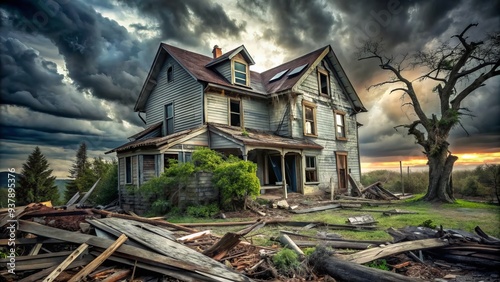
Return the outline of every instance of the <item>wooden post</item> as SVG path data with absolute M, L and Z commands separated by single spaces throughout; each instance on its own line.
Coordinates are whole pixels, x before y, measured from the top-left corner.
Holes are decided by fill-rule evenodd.
M 402 161 L 400 161 L 400 174 L 401 180 L 402 190 L 402 194 L 404 197 L 404 189 L 403 174 L 402 165 Z
M 331 194 L 330 199 L 332 202 L 334 199 L 334 191 L 335 193 L 334 184 L 333 177 L 330 177 L 330 190 Z
M 286 173 L 285 166 L 285 153 L 286 152 L 282 151 L 281 158 L 281 164 L 282 178 L 282 182 L 284 194 L 284 198 L 287 199 L 287 187 L 286 178 L 285 171 Z

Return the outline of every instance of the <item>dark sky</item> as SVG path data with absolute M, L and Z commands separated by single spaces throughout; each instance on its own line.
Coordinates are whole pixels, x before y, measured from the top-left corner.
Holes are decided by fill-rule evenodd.
M 394 131 L 393 126 L 411 122 L 414 118 L 410 110 L 402 106 L 401 96 L 396 93 L 389 95 L 387 86 L 367 91 L 367 86 L 389 78 L 378 67 L 376 61 L 357 61 L 357 50 L 366 39 L 383 40 L 387 54 L 405 54 L 417 50 L 432 49 L 461 31 L 470 23 L 478 22 L 479 26 L 470 30 L 470 39 L 477 40 L 500 28 L 500 1 L 390 1 L 245 0 L 229 1 L 169 0 L 94 0 L 90 1 L 48 0 L 5 0 L 0 3 L 1 113 L 0 157 L 2 170 L 12 167 L 19 168 L 36 145 L 48 158 L 58 177 L 65 177 L 81 141 L 87 142 L 90 156 L 96 156 L 127 141 L 127 137 L 141 130 L 142 124 L 133 108 L 160 41 L 208 55 L 215 43 L 227 51 L 244 44 L 256 62 L 254 70 L 261 71 L 329 44 L 333 47 L 363 102 L 370 112 L 358 115 L 358 120 L 365 125 L 359 130 L 362 162 L 367 163 L 403 160 L 421 156 L 421 150 L 404 131 Z M 464 117 L 462 124 L 466 131 L 459 127 L 453 130 L 450 139 L 452 153 L 482 153 L 495 157 L 488 162 L 500 162 L 500 143 L 500 79 L 494 78 L 463 104 L 475 114 L 475 118 Z M 429 114 L 437 110 L 435 95 L 431 90 L 434 85 L 425 82 L 415 88 L 423 93 L 422 103 Z M 411 78 L 416 72 L 407 72 Z

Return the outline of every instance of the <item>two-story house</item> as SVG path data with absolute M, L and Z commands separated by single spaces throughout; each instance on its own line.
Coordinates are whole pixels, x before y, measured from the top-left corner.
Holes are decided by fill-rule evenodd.
M 329 45 L 261 73 L 249 70 L 255 61 L 243 45 L 225 53 L 216 45 L 212 51 L 213 58 L 161 43 L 134 109 L 145 123 L 145 130 L 130 137 L 130 142 L 108 152 L 116 152 L 119 166 L 119 185 L 122 192 L 126 186 L 139 186 L 162 172 L 172 158 L 182 162 L 190 160 L 191 154 L 196 147 L 203 146 L 227 154 L 232 154 L 256 163 L 258 167 L 257 175 L 263 189 L 279 186 L 286 197 L 287 192 L 309 193 L 333 185 L 338 193 L 348 193 L 348 173 L 356 180 L 360 181 L 360 164 L 357 114 L 366 110 L 346 75 L 335 54 Z

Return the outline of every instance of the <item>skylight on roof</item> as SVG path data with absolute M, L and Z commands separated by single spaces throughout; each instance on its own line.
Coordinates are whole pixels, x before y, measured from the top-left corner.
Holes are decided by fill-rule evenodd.
M 307 63 L 303 65 L 302 65 L 298 67 L 297 67 L 291 71 L 288 75 L 288 77 L 295 75 L 301 72 L 306 68 L 308 64 Z
M 287 70 L 284 70 L 274 75 L 269 81 L 269 82 L 273 82 L 272 81 L 280 79 L 289 69 L 285 69 Z

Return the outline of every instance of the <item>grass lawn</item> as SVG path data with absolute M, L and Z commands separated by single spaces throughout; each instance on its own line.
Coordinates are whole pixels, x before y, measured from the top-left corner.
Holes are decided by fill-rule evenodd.
M 459 200 L 454 204 L 442 204 L 422 202 L 413 199 L 394 204 L 375 207 L 365 207 L 359 211 L 346 209 L 334 210 L 303 214 L 289 214 L 286 220 L 312 222 L 319 221 L 332 224 L 345 224 L 348 217 L 367 214 L 372 215 L 377 222 L 378 231 L 354 231 L 334 230 L 323 227 L 306 230 L 297 227 L 279 226 L 274 225 L 265 227 L 255 232 L 250 234 L 254 244 L 268 246 L 274 243 L 269 238 L 279 236 L 279 230 L 299 230 L 303 234 L 315 236 L 318 231 L 341 234 L 344 239 L 365 240 L 393 240 L 385 231 L 389 227 L 398 228 L 421 225 L 425 221 L 431 220 L 437 226 L 442 225 L 444 229 L 458 229 L 474 233 L 474 226 L 480 226 L 487 234 L 500 238 L 500 207 L 496 205 L 485 204 Z M 200 230 L 210 229 L 215 233 L 221 235 L 227 232 L 242 230 L 243 226 L 233 227 L 199 227 Z M 368 210 L 392 210 L 395 209 L 415 212 L 419 214 L 406 214 L 386 216 L 379 212 L 372 212 Z M 168 219 L 172 222 L 213 222 L 213 219 L 197 219 L 182 217 Z M 253 219 L 245 218 L 232 218 L 228 221 L 247 221 Z

